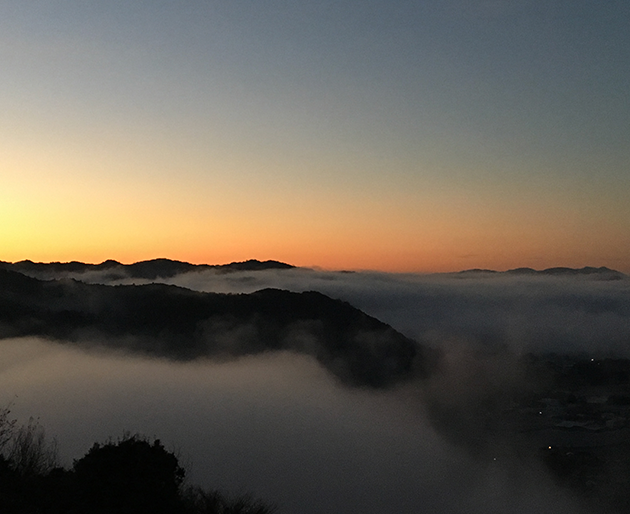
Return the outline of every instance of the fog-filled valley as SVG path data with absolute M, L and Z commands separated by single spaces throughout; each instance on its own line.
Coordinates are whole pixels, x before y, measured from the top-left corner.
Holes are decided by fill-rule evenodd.
M 177 269 L 142 277 L 124 268 L 34 269 L 4 276 L 0 352 L 0 405 L 9 405 L 20 421 L 36 415 L 49 436 L 56 438 L 65 465 L 84 454 L 91 444 L 128 431 L 157 437 L 178 454 L 191 482 L 238 493 L 252 493 L 277 505 L 280 513 L 444 513 L 623 512 L 628 505 L 623 485 L 628 476 L 628 425 L 630 322 L 630 279 L 608 270 L 496 273 L 480 271 L 433 275 L 337 272 L 270 265 Z M 156 282 L 178 287 L 146 289 L 145 285 Z
M 505 346 L 518 353 L 529 351 L 585 352 L 606 355 L 629 354 L 630 320 L 630 277 L 605 268 L 586 268 L 582 270 L 558 268 L 536 273 L 526 268 L 505 273 L 477 270 L 458 273 L 426 274 L 408 274 L 332 271 L 292 267 L 273 261 L 262 263 L 256 261 L 213 267 L 159 261 L 145 261 L 145 266 L 84 266 L 79 268 L 62 265 L 53 270 L 46 265 L 30 265 L 19 268 L 24 274 L 43 279 L 68 278 L 88 283 L 114 285 L 160 283 L 175 285 L 198 291 L 218 293 L 249 293 L 268 288 L 277 288 L 296 292 L 317 291 L 336 299 L 341 299 L 384 322 L 411 338 L 438 346 L 457 341 L 472 344 Z
M 575 512 L 566 492 L 555 489 L 542 470 L 527 468 L 524 475 L 508 461 L 477 461 L 441 437 L 425 418 L 421 407 L 392 392 L 377 393 L 340 387 L 310 359 L 284 354 L 215 364 L 209 362 L 181 363 L 84 352 L 35 340 L 6 340 L 3 353 L 10 353 L 10 362 L 4 364 L 1 376 L 4 402 L 15 400 L 15 414 L 22 418 L 36 412 L 49 435 L 57 438 L 63 458 L 79 458 L 95 440 L 104 440 L 125 430 L 159 436 L 165 443 L 173 445 L 191 472 L 190 481 L 238 493 L 251 492 L 279 505 L 284 513 L 356 512 L 420 512 L 426 509 L 436 512 Z

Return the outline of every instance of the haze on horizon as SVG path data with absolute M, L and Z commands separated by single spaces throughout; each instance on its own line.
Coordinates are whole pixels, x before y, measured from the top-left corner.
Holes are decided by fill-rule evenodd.
M 201 1 L 175 2 L 49 0 L 45 2 L 0 2 L 0 66 L 3 71 L 0 135 L 0 260 L 99 262 L 111 258 L 127 263 L 161 256 L 196 263 L 225 263 L 253 258 L 274 259 L 301 266 L 392 271 L 454 271 L 473 268 L 493 269 L 604 266 L 630 273 L 630 36 L 630 4 L 619 0 L 598 4 L 583 1 L 493 0 L 294 2 Z

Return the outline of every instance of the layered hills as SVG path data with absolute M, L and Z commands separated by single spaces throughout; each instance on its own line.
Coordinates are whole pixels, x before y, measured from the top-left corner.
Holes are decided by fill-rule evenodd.
M 203 264 L 192 264 L 187 262 L 162 258 L 158 258 L 129 264 L 125 264 L 110 259 L 98 264 L 92 264 L 75 261 L 42 263 L 25 260 L 13 263 L 0 260 L 0 269 L 15 271 L 39 278 L 56 278 L 60 276 L 81 274 L 91 272 L 106 273 L 106 278 L 111 281 L 124 278 L 154 280 L 171 278 L 179 274 L 204 271 L 214 271 L 220 273 L 227 273 L 244 271 L 282 270 L 293 269 L 297 267 L 290 264 L 274 260 L 261 261 L 256 259 L 215 265 Z M 476 268 L 459 271 L 456 275 L 465 276 L 482 274 L 542 276 L 584 276 L 612 280 L 623 279 L 627 275 L 604 266 L 600 267 L 585 266 L 581 268 L 555 267 L 538 270 L 528 267 L 523 267 L 502 271 Z
M 86 345 L 97 344 L 174 359 L 192 359 L 202 357 L 228 358 L 270 351 L 293 351 L 311 355 L 337 377 L 350 384 L 377 387 L 386 386 L 416 374 L 424 375 L 429 371 L 430 352 L 389 326 L 346 303 L 313 291 L 298 293 L 269 288 L 249 294 L 202 293 L 175 286 L 158 284 L 114 286 L 87 284 L 72 279 L 42 280 L 4 269 L 0 271 L 0 337 L 39 336 Z

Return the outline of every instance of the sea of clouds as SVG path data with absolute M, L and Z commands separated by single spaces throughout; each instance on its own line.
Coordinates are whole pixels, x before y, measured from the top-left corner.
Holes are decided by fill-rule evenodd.
M 452 274 L 402 274 L 371 272 L 345 272 L 295 268 L 278 270 L 225 272 L 210 270 L 182 274 L 157 281 L 206 292 L 231 293 L 247 293 L 266 288 L 279 288 L 297 292 L 314 290 L 345 301 L 388 324 L 413 339 L 437 347 L 462 343 L 488 349 L 506 348 L 516 353 L 533 352 L 583 353 L 601 356 L 617 355 L 630 357 L 630 278 L 603 280 L 598 275 L 566 276 L 534 275 L 510 275 L 498 273 Z M 150 281 L 133 278 L 109 280 L 106 272 L 88 272 L 65 276 L 92 283 L 117 284 L 142 284 Z
M 384 390 L 344 386 L 309 356 L 282 351 L 218 362 L 206 358 L 185 362 L 141 356 L 90 345 L 75 346 L 33 338 L 3 340 L 0 349 L 0 402 L 13 403 L 14 414 L 23 420 L 34 414 L 57 441 L 66 463 L 81 456 L 93 442 L 130 431 L 158 437 L 179 453 L 191 482 L 239 493 L 250 492 L 280 505 L 282 514 L 322 514 L 332 512 L 372 514 L 432 512 L 450 514 L 502 513 L 507 514 L 591 512 L 572 490 L 558 486 L 534 454 L 529 459 L 519 448 L 524 439 L 514 434 L 487 437 L 478 406 L 492 396 L 522 385 L 518 358 L 528 352 L 583 353 L 596 356 L 628 356 L 630 344 L 630 280 L 599 280 L 593 277 L 510 276 L 502 274 L 452 274 L 432 275 L 290 269 L 223 273 L 215 270 L 187 273 L 159 281 L 200 291 L 242 294 L 269 287 L 298 291 L 314 290 L 348 302 L 419 342 L 443 350 L 445 358 L 441 372 L 425 380 L 415 380 Z M 147 281 L 119 277 L 113 282 L 104 274 L 89 272 L 65 277 L 92 283 L 141 284 Z M 435 406 L 453 416 L 436 416 Z

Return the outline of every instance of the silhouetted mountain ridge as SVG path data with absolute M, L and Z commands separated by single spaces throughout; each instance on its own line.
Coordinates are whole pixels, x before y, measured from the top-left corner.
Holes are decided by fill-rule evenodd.
M 537 270 L 528 267 L 524 267 L 512 269 L 502 272 L 489 269 L 471 269 L 458 272 L 460 276 L 488 274 L 507 275 L 549 276 L 589 276 L 596 278 L 610 280 L 617 280 L 625 278 L 626 275 L 618 271 L 605 267 L 595 267 L 587 266 L 582 268 L 558 267 L 549 268 L 542 270 Z
M 273 269 L 290 269 L 295 267 L 289 264 L 273 260 L 261 261 L 254 259 L 222 265 L 194 264 L 186 262 L 162 258 L 138 262 L 131 264 L 123 264 L 114 260 L 107 260 L 99 264 L 88 264 L 76 261 L 61 263 L 62 262 L 39 263 L 28 260 L 12 263 L 0 261 L 0 268 L 23 273 L 40 278 L 52 278 L 55 274 L 72 273 L 84 273 L 92 271 L 108 272 L 108 276 L 113 279 L 118 278 L 133 278 L 153 280 L 159 278 L 169 278 L 182 273 L 207 270 L 214 270 L 220 272 L 245 271 L 253 271 Z
M 311 355 L 334 374 L 348 383 L 378 387 L 391 384 L 415 373 L 427 374 L 429 367 L 430 352 L 385 324 L 346 303 L 313 291 L 297 293 L 276 289 L 265 289 L 249 294 L 202 293 L 171 285 L 158 284 L 113 286 L 88 284 L 71 279 L 43 281 L 12 271 L 0 270 L 0 337 L 40 336 L 87 345 L 95 343 L 175 359 L 192 359 L 200 357 L 233 357 L 270 351 L 289 350 Z
M 45 263 L 26 260 L 13 263 L 0 261 L 0 269 L 15 271 L 37 278 L 57 278 L 66 274 L 79 274 L 92 271 L 107 272 L 107 279 L 112 280 L 130 278 L 151 280 L 171 278 L 183 273 L 211 270 L 222 273 L 227 273 L 241 271 L 260 271 L 274 269 L 295 269 L 296 266 L 276 260 L 267 260 L 263 261 L 252 259 L 224 264 L 192 264 L 187 262 L 162 258 L 158 258 L 149 260 L 126 264 L 110 259 L 98 264 L 92 264 L 75 261 L 67 262 L 53 262 Z M 481 268 L 468 269 L 454 273 L 460 276 L 474 276 L 488 274 L 506 275 L 589 276 L 596 278 L 613 280 L 626 278 L 624 273 L 603 266 L 599 267 L 586 266 L 581 268 L 555 267 L 538 270 L 528 267 L 522 267 L 503 271 Z

